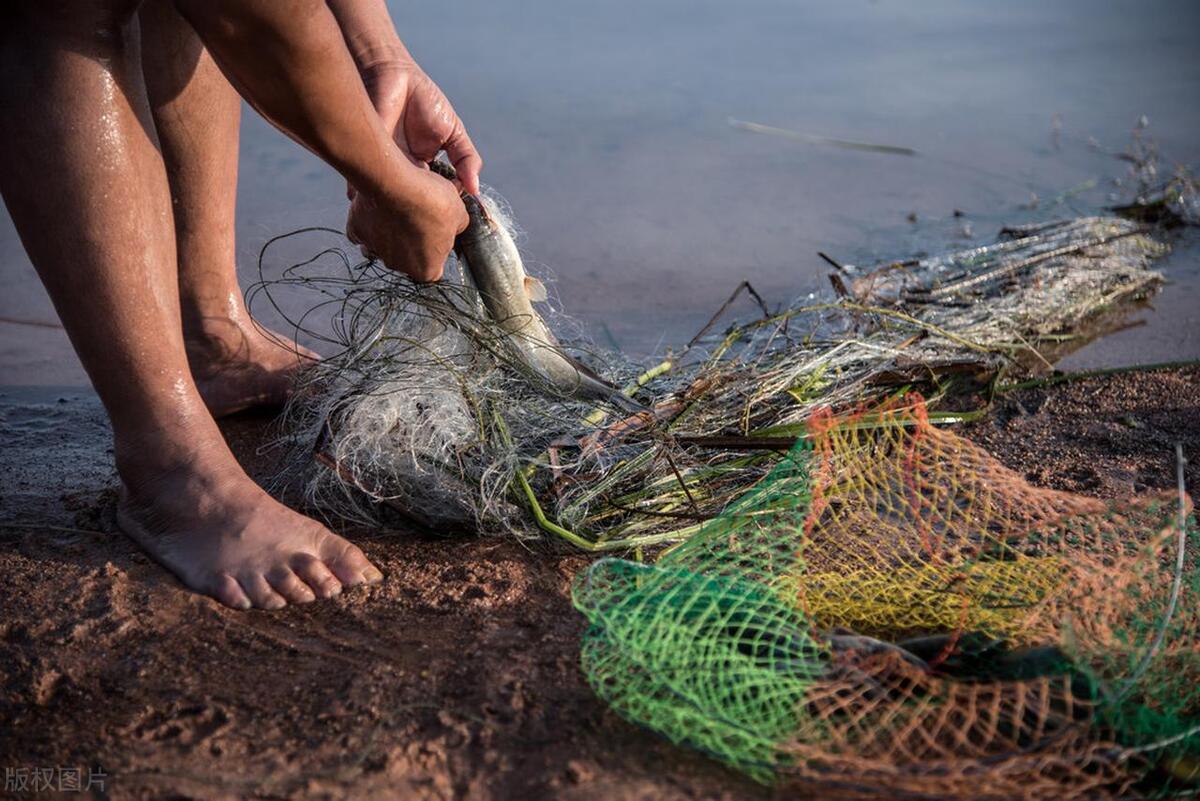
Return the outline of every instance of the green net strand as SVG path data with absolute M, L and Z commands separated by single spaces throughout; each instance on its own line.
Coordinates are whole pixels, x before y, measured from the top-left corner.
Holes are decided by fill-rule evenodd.
M 573 601 L 590 622 L 582 646 L 582 668 L 598 694 L 621 715 L 682 745 L 702 751 L 762 782 L 822 788 L 826 793 L 862 797 L 896 794 L 930 798 L 1101 798 L 1175 796 L 1200 793 L 1200 549 L 1194 536 L 1179 537 L 1179 504 L 1156 496 L 1107 501 L 1032 487 L 968 440 L 930 426 L 919 399 L 810 422 L 810 434 L 749 493 L 651 565 L 610 558 L 591 564 L 574 583 Z
M 804 725 L 803 698 L 814 680 L 821 676 L 830 660 L 826 647 L 810 635 L 810 625 L 794 604 L 771 588 L 797 569 L 799 554 L 785 547 L 772 549 L 766 537 L 782 521 L 807 506 L 806 451 L 800 446 L 777 465 L 761 486 L 652 566 L 607 557 L 590 565 L 574 585 L 573 602 L 591 621 L 581 656 L 587 675 L 601 679 L 593 684 L 598 694 L 628 719 L 739 767 L 759 780 L 769 780 L 780 760 L 777 743 Z

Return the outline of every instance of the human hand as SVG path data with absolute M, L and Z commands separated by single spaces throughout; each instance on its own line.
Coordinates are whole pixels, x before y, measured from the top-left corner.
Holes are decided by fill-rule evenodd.
M 377 190 L 365 195 L 348 186 L 348 195 L 352 201 L 346 235 L 388 266 L 406 273 L 418 281 L 438 280 L 455 235 L 466 228 L 468 218 L 457 189 L 478 193 L 482 162 L 460 119 L 443 93 L 416 63 L 397 35 L 384 0 L 326 0 L 337 21 L 364 86 L 386 132 L 409 163 L 393 171 L 401 180 L 397 183 L 385 178 L 382 185 L 397 188 Z M 444 149 L 456 168 L 460 185 L 431 172 L 428 165 Z
M 473 195 L 480 192 L 479 177 L 483 162 L 457 114 L 441 90 L 410 57 L 400 56 L 360 68 L 364 85 L 386 129 L 390 131 L 399 147 L 418 165 L 423 167 L 435 158 L 440 150 L 445 150 L 450 161 L 454 166 L 465 190 Z
M 430 171 L 413 166 L 401 165 L 399 182 L 380 191 L 353 193 L 346 229 L 347 238 L 363 247 L 364 253 L 379 259 L 389 268 L 405 273 L 418 283 L 440 281 L 446 259 L 452 249 L 456 235 L 467 227 L 469 219 L 457 185 Z

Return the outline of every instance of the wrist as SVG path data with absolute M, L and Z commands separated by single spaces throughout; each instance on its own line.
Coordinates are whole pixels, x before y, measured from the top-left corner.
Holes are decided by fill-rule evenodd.
M 414 61 L 400 58 L 381 57 L 371 60 L 365 60 L 359 64 L 360 76 L 365 87 L 378 108 L 383 100 L 402 104 L 415 77 L 421 74 L 420 68 Z
M 390 39 L 375 37 L 352 37 L 348 39 L 349 50 L 361 75 L 366 76 L 378 73 L 398 72 L 418 69 L 416 63 L 398 37 L 393 35 Z
M 403 44 L 390 17 L 384 0 L 327 0 L 327 4 L 337 20 L 348 49 L 361 73 L 380 64 L 412 62 L 412 58 Z
M 342 153 L 331 159 L 326 159 L 356 192 L 375 198 L 395 195 L 409 183 L 406 173 L 415 167 L 378 122 L 378 117 L 372 113 L 373 130 L 370 145 Z
M 414 61 L 386 50 L 374 50 L 356 62 L 362 82 L 373 104 L 383 120 L 386 127 L 393 128 L 397 123 L 410 88 L 421 72 Z
M 397 157 L 389 163 L 388 168 L 364 177 L 364 185 L 355 184 L 355 189 L 377 202 L 382 202 L 393 208 L 415 208 L 420 205 L 422 195 L 421 168 L 415 165 L 397 149 Z

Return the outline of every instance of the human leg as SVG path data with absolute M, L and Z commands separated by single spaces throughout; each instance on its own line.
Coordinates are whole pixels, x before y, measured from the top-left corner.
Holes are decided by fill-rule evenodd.
M 240 98 L 213 61 L 193 29 L 168 0 L 146 0 L 139 10 L 142 48 L 141 57 L 150 106 L 170 186 L 175 231 L 184 342 L 195 382 L 210 411 L 217 417 L 257 405 L 278 405 L 286 399 L 295 370 L 316 354 L 256 324 L 246 309 L 236 273 L 235 224 Z
M 381 577 L 357 547 L 268 497 L 238 466 L 204 404 L 188 367 L 183 338 L 169 190 L 142 81 L 133 8 L 128 4 L 81 1 L 62 14 L 26 3 L 0 12 L 0 17 L 0 189 L 20 236 L 109 415 L 114 430 L 114 453 L 124 489 L 118 517 L 123 529 L 189 586 L 235 607 L 276 607 L 336 593 L 342 587 Z

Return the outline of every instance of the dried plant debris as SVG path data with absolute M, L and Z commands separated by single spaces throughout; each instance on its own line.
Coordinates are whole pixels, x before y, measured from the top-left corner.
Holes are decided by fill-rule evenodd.
M 283 443 L 291 448 L 290 472 L 280 480 L 302 480 L 309 503 L 319 512 L 384 525 L 397 513 L 437 529 L 507 531 L 526 538 L 550 534 L 584 548 L 608 550 L 682 540 L 758 483 L 797 439 L 814 407 L 860 403 L 912 387 L 924 388 L 935 404 L 949 383 L 986 382 L 1005 370 L 1018 373 L 1047 367 L 1043 351 L 1081 345 L 1117 309 L 1153 293 L 1162 279 L 1148 264 L 1165 250 L 1139 224 L 1119 217 L 1092 217 L 1007 230 L 996 244 L 864 270 L 839 264 L 839 296 L 804 300 L 773 314 L 760 301 L 762 316 L 721 326 L 720 314 L 693 341 L 653 365 L 635 364 L 618 352 L 582 347 L 569 318 L 553 313 L 548 322 L 575 356 L 653 411 L 630 414 L 610 405 L 557 396 L 508 355 L 498 328 L 451 262 L 447 279 L 437 286 L 419 286 L 375 263 L 352 263 L 335 247 L 251 290 L 260 301 L 300 290 L 320 299 L 294 324 L 335 351 L 307 372 L 287 411 Z

